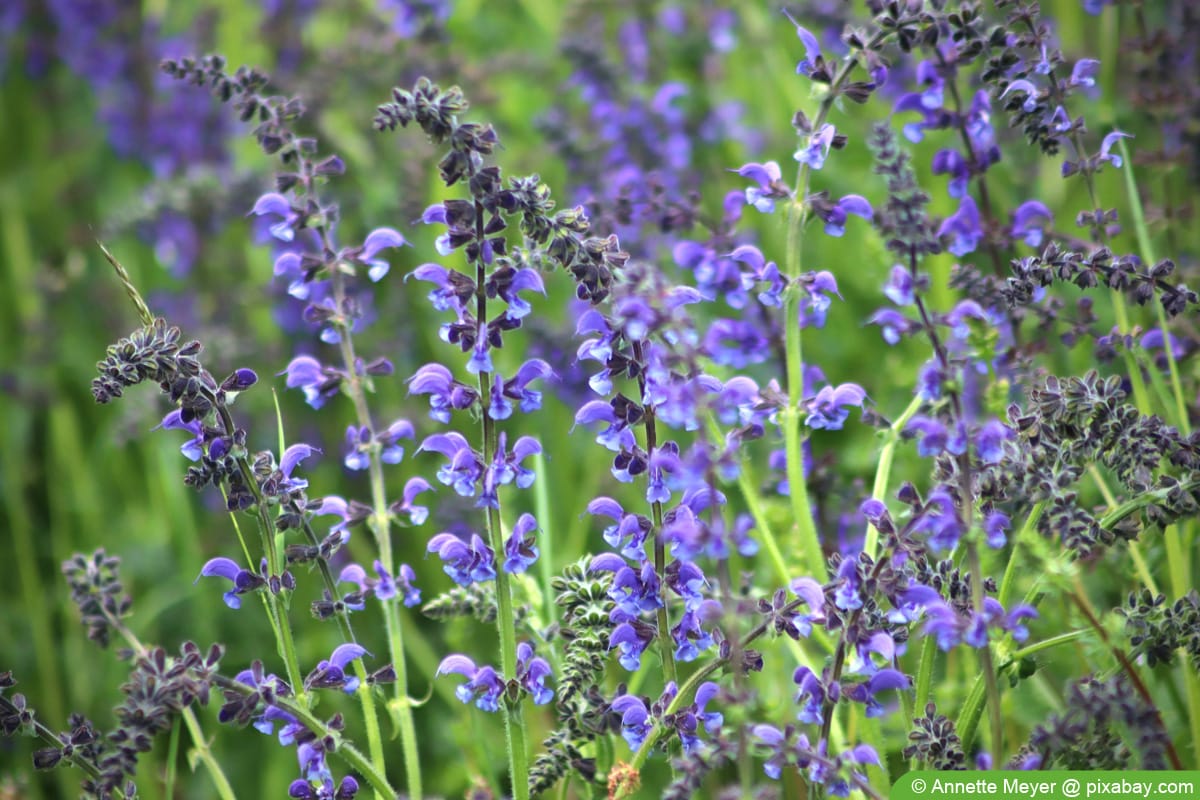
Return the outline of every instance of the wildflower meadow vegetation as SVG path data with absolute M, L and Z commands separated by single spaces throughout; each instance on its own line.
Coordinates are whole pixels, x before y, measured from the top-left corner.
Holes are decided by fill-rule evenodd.
M 1200 9 L 1190 0 L 799 0 L 792 2 L 477 0 L 6 0 L 0 13 L 0 553 L 0 798 L 872 798 L 913 770 L 1200 770 L 1200 597 L 1195 589 L 1200 508 L 1200 226 Z

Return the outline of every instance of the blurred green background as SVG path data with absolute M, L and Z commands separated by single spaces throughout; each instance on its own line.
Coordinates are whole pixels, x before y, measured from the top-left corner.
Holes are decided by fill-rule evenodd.
M 316 413 L 276 375 L 298 351 L 323 353 L 271 277 L 272 256 L 245 214 L 271 183 L 271 168 L 241 124 L 215 102 L 175 100 L 154 69 L 158 56 L 213 51 L 273 73 L 278 92 L 303 96 L 310 108 L 305 125 L 349 170 L 327 190 L 341 204 L 343 244 L 382 224 L 399 228 L 414 245 L 396 256 L 388 279 L 374 287 L 376 320 L 356 341 L 360 354 L 392 358 L 397 375 L 377 381 L 371 407 L 378 421 L 407 417 L 423 436 L 435 430 L 421 398 L 408 399 L 402 380 L 428 360 L 456 358 L 437 341 L 438 316 L 404 274 L 434 254 L 434 232 L 413 224 L 427 204 L 441 199 L 434 149 L 414 130 L 381 136 L 370 129 L 374 107 L 421 74 L 463 88 L 472 103 L 470 119 L 492 122 L 504 143 L 497 159 L 508 176 L 539 172 L 563 203 L 583 199 L 570 160 L 604 144 L 588 137 L 588 99 L 567 83 L 582 51 L 602 54 L 618 76 L 626 66 L 621 24 L 633 18 L 652 23 L 662 9 L 653 3 L 457 2 L 444 17 L 431 5 L 348 0 L 293 4 L 195 0 L 13 5 L 24 12 L 0 40 L 0 535 L 7 577 L 0 582 L 0 669 L 12 669 L 44 722 L 56 728 L 76 709 L 105 727 L 126 666 L 85 640 L 58 568 L 72 553 L 102 547 L 121 557 L 135 612 L 130 624 L 143 639 L 175 650 L 183 639 L 227 644 L 230 671 L 271 655 L 254 608 L 230 612 L 213 584 L 192 584 L 206 558 L 235 553 L 233 530 L 216 497 L 185 488 L 178 433 L 150 433 L 168 407 L 148 386 L 105 408 L 94 405 L 88 386 L 106 345 L 135 328 L 138 319 L 95 244 L 101 239 L 128 268 L 155 310 L 206 345 L 206 365 L 218 378 L 240 366 L 253 367 L 262 380 L 234 409 L 256 448 L 275 448 L 274 389 L 290 440 L 321 444 L 326 456 L 305 468 L 315 495 L 367 496 L 365 477 L 340 468 L 340 445 L 351 411 L 342 398 Z M 817 101 L 793 68 L 801 52 L 793 29 L 770 3 L 738 3 L 727 49 L 713 45 L 712 27 L 653 38 L 647 79 L 622 86 L 625 95 L 646 101 L 660 84 L 678 80 L 688 88 L 680 104 L 694 145 L 678 191 L 701 190 L 703 207 L 718 215 L 724 193 L 745 184 L 728 170 L 749 161 L 778 160 L 790 181 L 794 109 L 815 110 Z M 918 346 L 886 348 L 866 318 L 884 302 L 879 289 L 891 265 L 878 238 L 854 220 L 846 239 L 808 236 L 806 263 L 836 274 L 845 303 L 835 303 L 827 330 L 809 336 L 805 348 L 833 383 L 860 381 L 885 417 L 906 406 L 922 355 Z M 430 786 L 457 797 L 476 779 L 495 787 L 503 758 L 499 720 L 456 704 L 452 681 L 430 682 L 441 655 L 462 648 L 487 657 L 493 632 L 469 621 L 438 625 L 411 613 L 411 694 L 431 700 L 416 713 Z M 545 436 L 550 465 L 544 476 L 554 516 L 540 521 L 560 567 L 599 545 L 599 527 L 580 516 L 590 496 L 618 491 L 589 435 L 566 438 L 574 409 L 554 398 L 543 413 L 514 427 Z M 1112 15 L 1094 19 L 1066 0 L 1052 4 L 1067 52 L 1102 58 L 1104 99 L 1087 109 L 1094 130 L 1138 125 L 1113 85 L 1122 63 Z M 987 178 L 999 207 L 1014 208 L 1034 185 L 1065 227 L 1083 203 L 1079 186 L 1057 180 L 1058 164 L 1021 145 L 1018 133 L 1001 130 L 1006 161 Z M 213 748 L 244 796 L 279 797 L 295 774 L 293 755 L 250 729 L 219 732 Z M 851 145 L 814 178 L 814 189 L 882 200 L 863 134 L 886 110 L 874 103 L 834 112 Z M 868 485 L 877 459 L 872 432 L 853 425 L 839 435 L 815 437 L 817 457 L 830 457 L 841 497 Z M 0 740 L 0 796 L 71 797 L 77 775 L 32 776 L 21 741 Z M 427 600 L 450 585 L 436 563 L 423 561 L 424 543 L 436 528 L 470 513 L 442 491 L 431 523 L 397 538 L 401 558 L 414 565 Z M 535 309 L 544 329 L 527 335 L 573 356 L 570 279 L 556 274 Z M 304 664 L 326 657 L 336 636 L 307 618 L 316 589 L 304 580 L 293 609 Z M 1029 688 L 1031 703 L 1012 707 L 1017 728 L 1054 706 L 1059 679 Z M 757 229 L 767 258 L 782 260 L 782 224 L 749 211 L 743 225 Z M 956 207 L 927 165 L 937 141 L 924 143 L 916 160 L 939 215 Z M 700 136 L 715 108 L 737 101 L 742 135 Z M 404 464 L 388 470 L 391 493 L 416 473 L 431 479 L 436 462 L 409 449 Z M 660 236 L 623 244 L 682 280 Z M 946 309 L 953 298 L 944 281 L 953 259 L 945 255 L 928 263 L 935 276 L 934 303 Z M 1045 357 L 1050 371 L 1085 370 L 1091 355 L 1082 348 Z M 796 3 L 796 16 L 816 29 L 835 3 Z M 197 138 L 179 164 L 155 158 L 179 137 Z M 181 781 L 176 797 L 210 797 L 205 775 Z M 1100 180 L 1104 196 L 1124 208 L 1120 175 L 1112 170 Z M 721 9 L 697 2 L 687 19 L 712 22 Z M 355 536 L 351 549 L 359 561 L 372 558 L 367 536 Z M 63 55 L 90 42 L 97 52 L 82 64 Z M 571 154 L 552 133 L 564 129 L 584 152 Z M 764 447 L 751 451 L 750 469 L 766 473 Z M 142 776 L 165 769 L 165 742 Z M 161 782 L 144 780 L 144 797 L 163 797 Z M 948 685 L 974 665 L 950 663 Z M 218 733 L 213 709 L 202 716 L 209 736 Z M 530 739 L 543 738 L 548 718 L 538 718 Z M 906 450 L 895 475 L 918 463 Z M 774 699 L 782 704 L 791 687 L 781 682 Z M 387 652 L 377 630 L 369 650 Z M 838 508 L 825 508 L 829 526 L 837 525 Z M 518 347 L 501 364 L 519 364 Z M 1107 590 L 1118 601 L 1122 581 Z

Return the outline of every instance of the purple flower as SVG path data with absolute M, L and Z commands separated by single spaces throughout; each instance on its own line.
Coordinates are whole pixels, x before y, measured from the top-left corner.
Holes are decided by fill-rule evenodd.
M 841 237 L 845 232 L 845 225 L 849 215 L 855 215 L 869 221 L 873 219 L 873 211 L 868 201 L 861 196 L 851 194 L 843 197 L 834 204 L 830 206 L 815 209 L 815 213 L 825 221 L 824 232 L 830 236 Z
M 250 213 L 256 216 L 270 216 L 282 218 L 270 226 L 270 233 L 276 238 L 285 242 L 291 242 L 295 237 L 295 227 L 302 218 L 283 195 L 276 193 L 268 193 L 259 197 Z
M 939 150 L 935 155 L 932 164 L 932 174 L 947 174 L 951 176 L 948 189 L 949 196 L 959 198 L 964 197 L 967 193 L 968 183 L 971 173 L 970 164 L 957 150 L 951 148 Z
M 398 577 L 394 578 L 377 558 L 372 565 L 377 576 L 376 580 L 367 576 L 365 571 L 359 564 L 350 564 L 343 568 L 337 581 L 354 583 L 359 586 L 358 598 L 353 598 L 354 604 L 350 601 L 351 595 L 342 600 L 354 610 L 363 610 L 361 598 L 368 594 L 373 594 L 379 601 L 388 601 L 403 592 L 403 602 L 406 607 L 413 607 L 421 601 L 421 591 L 414 586 L 415 574 L 409 565 L 401 563 Z
M 397 231 L 391 228 L 379 228 L 371 232 L 360 247 L 345 249 L 340 255 L 342 259 L 367 266 L 369 279 L 373 282 L 378 282 L 388 273 L 390 266 L 388 262 L 375 256 L 383 249 L 400 247 L 406 244 L 405 238 Z
M 697 688 L 693 703 L 676 711 L 674 718 L 674 726 L 679 735 L 685 752 L 690 754 L 702 743 L 697 734 L 701 724 L 710 735 L 717 734 L 723 723 L 723 715 L 716 711 L 706 711 L 706 706 L 720 693 L 720 687 L 712 681 L 706 681 Z
M 654 638 L 655 632 L 653 627 L 637 620 L 629 620 L 616 626 L 610 636 L 608 645 L 610 650 L 615 647 L 619 649 L 618 661 L 626 669 L 631 672 L 636 672 L 640 667 L 640 660 L 642 655 Z
M 497 487 L 514 483 L 518 488 L 525 489 L 532 485 L 536 477 L 533 471 L 523 466 L 524 459 L 542 452 L 541 446 L 534 437 L 524 436 L 518 439 L 510 453 L 506 446 L 507 433 L 500 432 L 496 455 L 484 473 L 482 493 L 475 506 L 498 508 Z
M 226 605 L 232 609 L 239 609 L 241 605 L 240 595 L 259 589 L 267 585 L 266 579 L 258 574 L 243 568 L 229 558 L 218 557 L 210 560 L 203 566 L 201 572 L 196 581 L 201 577 L 221 577 L 233 583 L 233 588 L 223 594 L 223 598 Z
M 873 718 L 883 716 L 884 710 L 876 698 L 877 694 L 884 691 L 908 689 L 910 685 L 908 677 L 899 671 L 889 668 L 879 670 L 864 682 L 845 690 L 845 694 L 849 699 L 866 704 L 866 717 Z
M 503 695 L 505 687 L 502 677 L 490 666 L 477 667 L 471 659 L 462 654 L 453 654 L 444 658 L 436 671 L 435 676 L 455 673 L 468 678 L 468 682 L 460 685 L 456 688 L 455 693 L 459 700 L 465 704 L 474 701 L 476 707 L 484 711 L 495 712 L 499 710 L 499 701 Z
M 477 534 L 471 533 L 469 544 L 450 532 L 443 532 L 432 537 L 427 544 L 427 552 L 436 552 L 443 562 L 443 570 L 457 583 L 465 586 L 475 582 L 494 580 L 496 576 L 494 565 L 494 553 Z
M 430 411 L 428 416 L 442 423 L 449 423 L 452 410 L 469 409 L 479 397 L 477 391 L 469 386 L 454 379 L 449 369 L 440 364 L 431 363 L 423 366 L 408 380 L 409 394 L 429 394 Z
M 346 673 L 346 668 L 349 663 L 360 658 L 368 652 L 363 647 L 352 643 L 346 643 L 337 647 L 327 660 L 322 660 L 304 680 L 305 689 L 340 688 L 347 693 L 353 693 L 360 684 L 359 678 Z
M 380 448 L 380 458 L 383 463 L 390 464 L 397 464 L 402 461 L 404 454 L 404 449 L 398 442 L 399 438 L 415 439 L 415 432 L 411 423 L 403 419 L 399 419 L 392 423 L 386 430 L 376 435 L 375 439 Z
M 1031 247 L 1039 247 L 1044 239 L 1044 226 L 1035 221 L 1044 220 L 1046 225 L 1053 225 L 1053 215 L 1045 205 L 1036 200 L 1029 200 L 1017 207 L 1013 213 L 1013 223 L 1011 231 L 1011 235 L 1015 238 L 1023 239 L 1025 243 Z
M 1095 86 L 1095 76 L 1098 74 L 1100 63 L 1097 59 L 1085 59 L 1078 60 L 1073 68 L 1068 81 L 1069 85 L 1074 86 L 1092 87 Z
M 1133 138 L 1132 135 L 1119 131 L 1113 131 L 1105 136 L 1102 142 L 1100 152 L 1097 158 L 1097 162 L 1110 162 L 1114 168 L 1122 168 L 1123 162 L 1121 155 L 1109 152 L 1121 138 Z
M 911 528 L 914 533 L 929 533 L 929 546 L 938 551 L 947 551 L 954 548 L 965 531 L 956 509 L 954 498 L 944 486 L 938 485 L 930 492 L 925 505 L 921 511 L 915 518 Z
M 676 645 L 675 658 L 680 661 L 692 661 L 699 657 L 700 653 L 710 648 L 714 643 L 711 633 L 703 629 L 702 624 L 711 622 L 720 617 L 722 604 L 714 600 L 704 600 L 692 607 L 686 608 L 678 623 L 672 627 L 670 632 Z
M 797 64 L 796 73 L 811 77 L 816 70 L 818 62 L 822 61 L 822 54 L 818 41 L 814 35 L 795 20 L 785 8 L 784 13 L 796 28 L 797 35 L 805 49 L 805 57 Z
M 342 379 L 341 375 L 331 368 L 323 366 L 316 359 L 309 356 L 298 356 L 292 360 L 281 374 L 287 374 L 286 384 L 287 388 L 302 388 L 305 395 L 306 403 L 315 409 L 320 409 L 328 399 L 338 393 Z
M 826 689 L 821 679 L 809 667 L 801 666 L 794 671 L 793 682 L 797 684 L 799 688 L 794 700 L 802 705 L 797 716 L 801 722 L 818 725 L 822 723 L 823 717 L 823 709 L 826 693 Z
M 506 542 L 503 568 L 507 573 L 516 574 L 524 572 L 535 562 L 539 555 L 539 551 L 535 542 L 534 533 L 537 529 L 538 523 L 532 514 L 524 513 L 519 518 Z
M 994 549 L 1002 549 L 1006 542 L 1006 531 L 1010 524 L 1009 517 L 1001 512 L 992 510 L 985 518 L 983 527 L 988 546 Z
M 420 477 L 413 477 L 406 482 L 401 500 L 393 502 L 389 507 L 389 511 L 394 515 L 404 514 L 408 515 L 408 524 L 415 526 L 423 523 L 428 517 L 428 507 L 414 504 L 416 496 L 432 489 L 429 483 Z
M 183 430 L 192 434 L 193 438 L 184 443 L 181 447 L 182 454 L 191 461 L 198 461 L 204 454 L 203 446 L 205 442 L 203 432 L 203 426 L 199 418 L 195 418 L 185 423 L 182 418 L 182 410 L 177 408 L 167 414 L 155 429 L 161 428 L 167 430 Z
M 806 424 L 814 429 L 840 430 L 849 414 L 848 406 L 857 406 L 861 408 L 866 398 L 865 390 L 857 384 L 847 383 L 836 387 L 826 386 L 819 391 L 816 396 L 803 402 L 803 406 L 807 413 Z
M 517 647 L 517 679 L 521 685 L 530 695 L 536 705 L 543 705 L 549 702 L 553 697 L 555 691 L 546 686 L 546 681 L 552 674 L 549 663 L 544 659 L 534 655 L 534 647 L 527 642 L 521 642 Z
M 499 281 L 495 273 L 488 283 L 487 288 L 489 297 L 497 295 L 509 305 L 505 313 L 505 319 L 515 322 L 527 316 L 532 310 L 531 305 L 518 294 L 523 291 L 533 291 L 545 295 L 546 291 L 540 274 L 535 269 L 525 268 L 504 273 L 506 279 Z
M 890 345 L 896 345 L 904 335 L 911 333 L 918 327 L 916 323 L 894 309 L 886 308 L 878 310 L 868 321 L 871 324 L 879 325 L 883 339 Z
M 622 735 L 634 752 L 638 750 L 653 727 L 653 723 L 644 702 L 638 696 L 628 695 L 621 695 L 613 700 L 611 707 L 613 711 L 621 715 Z
M 1013 431 L 997 419 L 991 419 L 981 426 L 975 437 L 977 453 L 981 461 L 988 464 L 999 463 L 1003 458 L 1003 443 L 1013 437 Z
M 1039 97 L 1039 90 L 1034 84 L 1027 80 L 1023 79 L 1019 79 L 1011 82 L 1001 95 L 1001 99 L 1013 91 L 1024 92 L 1025 98 L 1022 104 L 1022 110 L 1026 113 L 1032 113 L 1036 110 Z
M 915 415 L 906 427 L 905 432 L 919 437 L 918 446 L 918 454 L 922 457 L 933 457 L 946 450 L 950 442 L 948 430 L 940 420 L 922 415 Z M 959 454 L 963 451 L 962 446 L 966 444 L 957 436 L 957 452 L 951 448 L 952 453 Z
M 328 777 L 321 778 L 319 784 L 315 787 L 309 779 L 297 779 L 290 784 L 288 791 L 288 796 L 297 800 L 353 800 L 359 790 L 359 783 L 351 776 L 344 776 L 335 790 L 332 778 Z
M 827 158 L 835 136 L 836 131 L 833 125 L 826 123 L 809 136 L 807 144 L 799 149 L 794 154 L 794 159 L 799 162 L 808 166 L 813 170 L 821 170 Z
M 967 194 L 962 198 L 958 211 L 944 220 L 938 231 L 938 237 L 950 237 L 949 251 L 960 258 L 976 250 L 983 233 L 979 213 L 975 201 Z
M 431 451 L 439 453 L 447 458 L 447 462 L 438 469 L 437 478 L 444 485 L 453 487 L 460 496 L 470 497 L 475 495 L 476 485 L 483 473 L 483 466 L 477 454 L 462 435 L 454 431 L 443 434 L 435 434 L 426 438 L 419 447 L 418 451 Z
M 353 471 L 359 471 L 368 469 L 370 462 L 370 431 L 366 426 L 360 427 L 351 424 L 346 431 L 344 445 L 344 455 L 343 462 L 346 468 Z
M 757 183 L 757 187 L 748 187 L 745 191 L 746 203 L 753 206 L 762 213 L 772 213 L 775 209 L 775 200 L 789 197 L 790 193 L 783 183 L 779 164 L 774 161 L 769 161 L 764 164 L 750 162 L 735 170 L 740 176 L 749 178 Z
M 522 413 L 530 413 L 541 408 L 542 400 L 542 392 L 528 388 L 531 381 L 553 377 L 554 374 L 548 363 L 540 359 L 531 359 L 523 364 L 512 378 L 506 381 L 501 375 L 497 375 L 492 386 L 491 397 L 487 414 L 494 420 L 508 419 L 513 411 L 512 402 L 517 401 Z
M 475 292 L 475 283 L 471 278 L 455 270 L 449 270 L 437 264 L 427 263 L 418 267 L 405 277 L 405 282 L 410 277 L 435 284 L 435 288 L 429 293 L 428 298 L 435 309 L 441 311 L 451 310 L 461 313 L 466 310 L 467 304 Z
M 897 264 L 892 267 L 889 278 L 884 288 L 884 294 L 894 303 L 899 306 L 912 305 L 915 301 L 913 276 L 909 270 L 902 265 Z
M 608 497 L 598 497 L 590 502 L 586 509 L 589 514 L 607 516 L 617 522 L 606 528 L 602 534 L 605 541 L 612 547 L 619 549 L 624 557 L 641 562 L 646 559 L 644 548 L 645 538 L 653 527 L 649 519 L 643 516 L 626 512 L 618 502 Z

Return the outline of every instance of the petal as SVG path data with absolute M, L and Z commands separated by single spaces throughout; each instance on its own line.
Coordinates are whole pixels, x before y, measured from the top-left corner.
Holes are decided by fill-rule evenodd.
M 341 645 L 334 650 L 329 659 L 330 663 L 336 666 L 340 669 L 344 670 L 349 663 L 367 654 L 367 651 L 360 645 L 352 643 L 347 643 Z
M 474 662 L 469 658 L 464 655 L 458 654 L 451 654 L 443 659 L 436 670 L 435 675 L 438 676 L 453 673 L 460 674 L 469 678 L 474 677 L 478 670 Z
M 380 249 L 399 247 L 406 244 L 405 238 L 397 230 L 385 227 L 376 229 L 369 234 L 364 242 L 360 258 L 365 261 L 371 259 Z
M 225 578 L 230 581 L 234 582 L 238 573 L 244 569 L 231 559 L 223 557 L 218 557 L 210 560 L 203 565 L 200 576 L 205 577 L 219 576 Z
M 320 450 L 309 445 L 300 443 L 287 447 L 280 460 L 279 468 L 284 475 L 290 477 L 293 470 L 298 463 L 308 457 L 315 453 L 320 453 Z

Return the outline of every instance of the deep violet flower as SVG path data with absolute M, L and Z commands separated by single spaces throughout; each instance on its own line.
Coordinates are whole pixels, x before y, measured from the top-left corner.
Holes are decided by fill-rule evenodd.
M 224 602 L 231 609 L 239 609 L 241 605 L 240 595 L 259 589 L 267 585 L 267 580 L 261 575 L 241 567 L 231 559 L 223 557 L 217 557 L 206 562 L 196 580 L 198 583 L 199 577 L 221 577 L 231 582 L 234 586 L 223 595 Z
M 612 710 L 621 715 L 622 736 L 627 742 L 632 750 L 636 752 L 641 746 L 654 724 L 644 703 L 639 697 L 625 694 L 615 698 L 611 705 Z
M 517 680 L 528 692 L 536 705 L 546 705 L 553 697 L 554 691 L 546 685 L 546 680 L 552 676 L 551 667 L 545 659 L 535 655 L 533 646 L 527 642 L 522 641 L 517 646 Z
M 824 220 L 824 233 L 836 237 L 841 237 L 845 232 L 845 226 L 849 215 L 855 215 L 869 221 L 873 219 L 873 209 L 866 199 L 858 195 L 851 194 L 841 198 L 834 204 L 821 206 L 814 209 L 815 213 Z
M 759 185 L 745 189 L 746 203 L 754 207 L 762 213 L 772 213 L 775 209 L 775 200 L 790 197 L 790 192 L 782 182 L 782 174 L 779 164 L 773 160 L 765 163 L 750 162 L 735 170 L 740 176 L 749 178 Z
M 414 500 L 419 494 L 432 490 L 432 486 L 425 480 L 419 477 L 413 477 L 406 482 L 401 499 L 396 501 L 389 505 L 389 511 L 394 515 L 406 515 L 408 524 L 414 526 L 422 524 L 428 517 L 429 512 L 428 507 L 415 504 Z
M 324 366 L 312 356 L 298 356 L 292 360 L 281 374 L 287 374 L 286 384 L 287 388 L 301 388 L 304 392 L 306 403 L 314 409 L 320 409 L 330 397 L 335 396 L 339 391 L 342 378 L 334 369 Z
M 297 223 L 301 222 L 302 216 L 291 205 L 287 198 L 280 194 L 272 192 L 262 195 L 256 202 L 250 213 L 256 216 L 263 216 L 278 217 L 279 221 L 271 224 L 269 229 L 272 236 L 284 242 L 291 242 L 295 237 Z
M 387 261 L 377 257 L 380 251 L 386 249 L 400 247 L 407 243 L 403 235 L 394 229 L 385 227 L 373 230 L 366 238 L 361 246 L 344 249 L 339 255 L 339 260 L 363 265 L 368 268 L 368 277 L 373 282 L 377 282 L 386 276 L 391 267 Z
M 1013 222 L 1011 233 L 1014 238 L 1022 240 L 1031 247 L 1038 247 L 1042 244 L 1045 234 L 1045 227 L 1053 224 L 1053 215 L 1045 205 L 1036 200 L 1029 200 L 1017 207 L 1013 213 Z
M 431 363 L 421 367 L 408 380 L 409 394 L 429 394 L 430 417 L 442 423 L 449 423 L 452 410 L 460 410 L 470 408 L 478 399 L 478 392 L 473 388 L 454 379 L 451 371 L 441 364 Z
M 784 13 L 796 28 L 797 35 L 805 49 L 805 57 L 797 64 L 796 73 L 811 77 L 816 70 L 818 61 L 822 59 L 822 54 L 818 40 L 810 31 L 799 24 L 785 8 Z
M 307 689 L 322 688 L 339 688 L 348 693 L 352 693 L 358 688 L 360 681 L 358 677 L 346 673 L 346 667 L 353 661 L 368 653 L 361 645 L 346 643 L 336 647 L 328 659 L 321 660 L 305 679 L 304 684 Z
M 401 564 L 397 576 L 393 577 L 377 558 L 372 565 L 378 578 L 370 578 L 359 564 L 349 564 L 339 572 L 338 581 L 353 583 L 360 587 L 356 597 L 342 598 L 345 603 L 354 610 L 363 610 L 362 598 L 372 593 L 379 601 L 387 601 L 402 593 L 404 606 L 411 607 L 418 605 L 421 599 L 421 590 L 414 585 L 415 573 L 408 564 Z
M 1114 167 L 1119 169 L 1123 166 L 1123 161 L 1120 155 L 1110 152 L 1120 139 L 1125 138 L 1133 138 L 1132 135 L 1119 131 L 1113 131 L 1105 136 L 1102 141 L 1100 152 L 1097 158 L 1097 162 L 1109 162 Z

